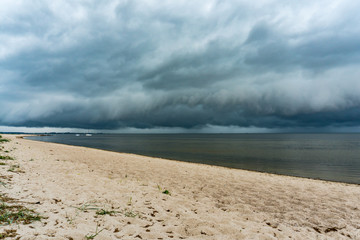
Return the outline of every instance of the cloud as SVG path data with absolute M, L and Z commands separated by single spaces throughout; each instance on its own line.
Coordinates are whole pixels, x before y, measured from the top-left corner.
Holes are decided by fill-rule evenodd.
M 27 1 L 4 1 L 0 15 L 0 125 L 9 126 L 80 128 L 88 129 L 151 128 L 177 128 L 198 129 L 210 126 L 229 126 L 266 128 L 273 129 L 305 127 L 355 127 L 360 125 L 359 115 L 360 99 L 360 46 L 360 19 L 358 12 L 360 4 L 352 1 L 307 1 L 300 3 L 281 3 L 277 1 L 260 1 L 253 3 L 246 1 L 125 1 L 120 0 L 94 1 L 39 1 L 35 4 Z

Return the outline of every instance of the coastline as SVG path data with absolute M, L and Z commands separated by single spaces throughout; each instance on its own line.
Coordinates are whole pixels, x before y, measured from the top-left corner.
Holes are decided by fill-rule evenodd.
M 1 189 L 8 195 L 28 203 L 41 203 L 30 206 L 48 218 L 28 225 L 19 225 L 18 233 L 21 239 L 47 239 L 51 236 L 55 239 L 85 239 L 86 234 L 94 233 L 97 227 L 102 230 L 95 239 L 279 239 L 353 239 L 360 238 L 360 211 L 357 207 L 360 200 L 360 186 L 358 185 L 263 173 L 201 164 L 184 162 L 68 145 L 36 141 L 19 138 L 14 135 L 2 135 L 12 141 L 1 145 L 15 158 L 14 163 L 19 165 L 22 172 L 15 173 L 7 172 L 6 166 L 1 166 L 1 175 L 12 175 L 11 187 Z M 102 209 L 115 213 L 102 215 L 95 212 Z M 163 193 L 167 190 L 169 194 Z
M 356 184 L 360 184 L 359 172 L 360 166 L 358 159 L 360 155 L 360 148 L 356 147 L 360 139 L 359 133 L 353 136 L 348 134 L 334 135 L 327 137 L 322 134 L 237 134 L 215 134 L 210 137 L 206 134 L 105 134 L 96 135 L 90 138 L 83 136 L 76 137 L 70 134 L 57 134 L 52 136 L 38 137 L 29 137 L 29 139 L 34 140 L 94 148 L 125 153 L 131 153 L 145 156 L 212 165 L 238 169 L 282 175 Z
M 151 156 L 140 154 L 128 152 L 121 152 L 114 150 L 105 149 L 85 146 L 75 145 L 64 143 L 50 142 L 32 139 L 27 138 L 27 137 L 34 136 L 43 136 L 41 135 L 27 135 L 25 136 L 21 135 L 20 138 L 31 141 L 35 141 L 39 142 L 56 144 L 77 147 L 87 149 L 94 149 L 107 152 L 124 154 L 137 156 L 147 158 L 161 159 L 161 160 L 178 162 L 179 163 L 185 163 L 198 165 L 203 166 L 210 166 L 227 169 L 232 170 L 237 170 L 249 172 L 254 173 L 268 174 L 270 175 L 287 177 L 305 179 L 325 182 L 336 183 L 348 185 L 356 185 L 360 186 L 360 183 L 348 182 L 343 181 L 327 180 L 319 178 L 315 178 L 300 176 L 283 174 L 279 173 L 275 173 L 263 171 L 260 171 L 248 169 L 237 168 L 219 165 L 215 165 L 204 163 L 194 162 L 188 161 L 169 158 L 158 157 L 156 156 Z

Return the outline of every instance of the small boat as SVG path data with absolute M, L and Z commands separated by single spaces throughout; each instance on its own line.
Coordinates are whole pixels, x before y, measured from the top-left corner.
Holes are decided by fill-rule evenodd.
M 81 136 L 79 135 L 81 134 L 76 134 L 77 137 Z
M 87 133 L 89 134 L 85 134 L 85 136 L 89 137 L 93 135 L 91 134 Z

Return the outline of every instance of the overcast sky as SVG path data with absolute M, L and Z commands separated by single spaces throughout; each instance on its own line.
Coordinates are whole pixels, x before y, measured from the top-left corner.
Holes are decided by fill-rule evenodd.
M 232 129 L 260 129 L 266 131 L 286 129 L 353 129 L 360 126 L 360 1 L 265 1 L 159 0 L 155 1 L 89 0 L 78 1 L 56 0 L 50 1 L 2 0 L 0 7 L 0 124 L 3 130 L 21 127 L 112 130 L 123 129 L 183 129 L 187 131 L 197 131 L 213 127 L 226 132 Z

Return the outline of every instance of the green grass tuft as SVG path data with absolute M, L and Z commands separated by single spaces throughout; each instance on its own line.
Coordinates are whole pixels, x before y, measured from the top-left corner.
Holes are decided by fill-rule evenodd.
M 12 239 L 16 237 L 17 236 L 17 232 L 16 234 L 17 230 L 15 229 L 5 229 L 3 233 L 0 233 L 0 239 L 10 238 Z
M 98 227 L 97 226 L 94 234 L 87 233 L 89 234 L 85 235 L 85 238 L 88 239 L 93 239 L 105 229 L 100 229 L 102 230 L 98 231 Z
M 137 213 L 131 210 L 125 210 L 123 213 L 125 217 L 130 217 L 134 218 L 140 214 L 138 213 Z
M 10 172 L 23 172 L 19 170 L 20 166 L 18 165 L 11 165 L 8 170 Z
M 9 142 L 10 140 L 2 138 L 1 134 L 0 137 L 0 143 L 5 142 Z
M 101 209 L 95 212 L 97 213 L 95 214 L 100 215 L 108 215 L 112 216 L 117 213 L 115 212 L 117 211 L 110 211 L 103 209 Z
M 82 204 L 80 207 L 76 207 L 72 206 L 75 208 L 80 211 L 84 212 L 88 212 L 90 210 L 99 210 L 99 207 L 96 205 L 92 204 L 85 202 L 87 203 Z
M 162 193 L 167 195 L 171 195 L 171 194 L 168 190 L 164 190 Z
M 14 223 L 18 224 L 19 223 L 25 224 L 29 224 L 35 221 L 40 221 L 42 217 L 38 214 L 37 214 L 32 210 L 31 210 L 19 205 L 8 205 L 4 203 L 3 202 L 0 206 L 0 225 L 9 225 Z

